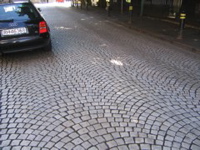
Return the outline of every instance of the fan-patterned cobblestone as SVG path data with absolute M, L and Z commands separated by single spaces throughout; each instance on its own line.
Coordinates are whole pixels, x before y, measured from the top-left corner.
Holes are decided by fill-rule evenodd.
M 115 25 L 106 19 L 88 12 L 62 7 L 46 7 L 42 6 L 42 11 L 51 28 L 53 48 L 52 52 L 45 52 L 40 50 L 28 52 L 12 54 L 8 54 L 0 58 L 1 73 L 0 78 L 1 83 L 0 90 L 0 116 L 1 120 L 0 129 L 0 149 L 5 150 L 85 150 L 102 150 L 106 149 L 117 150 L 169 150 L 200 150 L 200 55 L 192 53 L 166 43 L 127 29 L 121 26 Z

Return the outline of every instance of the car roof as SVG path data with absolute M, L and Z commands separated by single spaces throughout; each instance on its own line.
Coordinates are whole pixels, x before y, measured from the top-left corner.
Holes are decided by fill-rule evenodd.
M 29 0 L 0 0 L 0 4 L 4 4 L 15 3 L 28 3 L 32 1 Z

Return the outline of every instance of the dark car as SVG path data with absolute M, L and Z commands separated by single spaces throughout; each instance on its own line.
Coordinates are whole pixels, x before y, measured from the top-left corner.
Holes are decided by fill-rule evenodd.
M 51 50 L 51 46 L 50 31 L 49 27 L 47 23 L 40 13 L 30 1 L 15 1 L 9 2 L 4 0 L 0 0 L 0 53 L 5 53 L 23 51 L 32 50 L 34 49 Z

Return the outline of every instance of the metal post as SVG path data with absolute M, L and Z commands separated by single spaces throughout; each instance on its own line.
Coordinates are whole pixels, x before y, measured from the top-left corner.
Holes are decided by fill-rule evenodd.
M 124 6 L 123 2 L 124 4 L 123 0 L 121 0 L 121 14 L 123 14 L 123 10 L 124 11 L 123 9 L 123 4 Z
M 179 35 L 177 39 L 182 39 L 183 30 L 185 26 L 185 23 L 186 15 L 183 11 L 181 14 L 180 12 L 180 30 Z
M 143 16 L 144 6 L 144 1 L 146 0 L 141 0 L 141 7 L 140 12 L 140 16 Z
M 74 0 L 72 0 L 72 7 L 74 7 Z
M 129 19 L 129 23 L 132 24 L 132 20 L 133 12 L 133 7 L 131 3 L 130 2 L 129 8 L 130 18 Z
M 89 4 L 88 0 L 86 0 L 86 10 L 88 10 L 88 4 Z
M 107 1 L 107 8 L 108 16 L 110 16 L 110 1 Z
M 185 26 L 185 23 L 186 15 L 183 11 L 181 14 L 180 12 L 180 30 L 183 30 Z
M 133 10 L 132 1 L 131 0 L 126 0 L 127 3 L 129 3 L 129 22 L 131 25 L 132 21 Z

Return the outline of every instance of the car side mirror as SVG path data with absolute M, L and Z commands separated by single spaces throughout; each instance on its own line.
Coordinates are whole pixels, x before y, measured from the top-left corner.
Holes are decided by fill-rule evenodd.
M 41 12 L 41 10 L 42 9 L 38 8 L 38 11 Z

